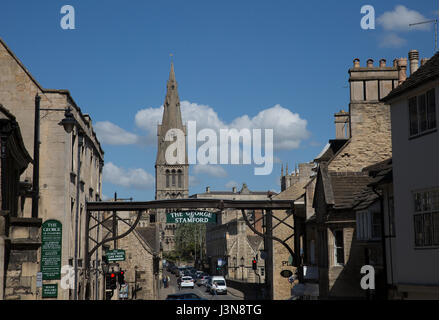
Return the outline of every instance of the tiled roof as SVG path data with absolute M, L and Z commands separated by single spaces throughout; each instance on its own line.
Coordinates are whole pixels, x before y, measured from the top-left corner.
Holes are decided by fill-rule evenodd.
M 386 102 L 396 97 L 429 81 L 439 78 L 439 52 L 438 52 L 415 72 L 411 75 L 400 85 L 391 91 L 387 96 L 382 99 L 382 101 Z
M 258 251 L 258 249 L 262 241 L 262 238 L 260 236 L 254 235 L 247 235 L 247 238 L 248 242 L 254 251 Z
M 332 172 L 328 174 L 330 184 L 332 188 L 333 198 L 333 204 L 335 209 L 347 209 L 353 207 L 356 195 L 366 187 L 370 183 L 371 179 L 369 176 L 363 173 L 350 172 L 344 173 L 336 173 Z
M 308 184 L 309 180 L 310 179 L 305 179 L 296 183 L 295 183 L 274 197 L 275 199 L 296 200 L 302 197 L 305 192 L 305 191 L 304 187 Z
M 368 167 L 364 168 L 363 171 L 368 172 L 370 177 L 372 177 L 372 179 L 369 185 L 372 186 L 378 185 L 384 183 L 391 182 L 393 179 L 393 175 L 392 158 L 388 159 Z
M 346 144 L 348 140 L 346 139 L 331 139 L 322 151 L 317 157 L 314 161 L 318 162 L 322 162 L 331 160 L 338 151 Z
M 379 198 L 377 194 L 369 187 L 367 187 L 363 189 L 363 190 L 356 194 L 355 199 L 353 203 L 353 208 L 356 210 L 362 210 L 367 208 L 375 202 Z
M 142 239 L 154 250 L 157 248 L 156 237 L 156 227 L 154 226 L 149 226 L 147 227 L 139 227 L 135 229 Z

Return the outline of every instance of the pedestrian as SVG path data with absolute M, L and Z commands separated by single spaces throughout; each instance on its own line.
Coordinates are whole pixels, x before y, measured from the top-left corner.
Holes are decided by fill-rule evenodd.
M 170 282 L 170 278 L 171 277 L 167 276 L 167 286 L 169 286 Z
M 167 278 L 165 275 L 163 278 L 163 282 L 164 288 L 167 288 Z
M 179 291 L 180 289 L 181 291 L 181 277 L 178 277 L 177 282 Z

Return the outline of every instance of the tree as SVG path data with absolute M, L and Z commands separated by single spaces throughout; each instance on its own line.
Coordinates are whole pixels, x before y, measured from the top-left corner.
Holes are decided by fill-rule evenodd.
M 200 247 L 204 257 L 205 255 L 204 251 L 205 249 L 205 238 L 206 228 L 205 224 L 178 224 L 177 227 L 175 236 L 176 244 L 175 248 L 176 252 L 181 258 L 186 259 L 192 260 L 195 255 L 195 250 L 197 258 L 201 257 L 200 256 Z

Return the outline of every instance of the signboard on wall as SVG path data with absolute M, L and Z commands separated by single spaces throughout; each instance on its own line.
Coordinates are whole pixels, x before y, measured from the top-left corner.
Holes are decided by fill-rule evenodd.
M 41 257 L 41 264 L 42 280 L 55 280 L 60 279 L 61 271 L 61 260 L 62 238 L 62 225 L 60 221 L 54 220 L 46 220 L 42 225 L 42 234 Z
M 57 298 L 58 294 L 58 285 L 56 284 L 43 284 L 42 289 L 42 298 Z
M 197 210 L 178 210 L 180 211 L 170 212 L 166 214 L 167 221 L 165 222 L 169 223 L 216 223 L 217 221 L 216 217 L 216 213 L 211 212 L 207 211 Z

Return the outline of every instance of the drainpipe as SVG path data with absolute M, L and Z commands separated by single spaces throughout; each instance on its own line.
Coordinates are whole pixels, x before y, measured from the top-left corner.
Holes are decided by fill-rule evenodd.
M 380 201 L 380 210 L 382 214 L 381 215 L 381 230 L 382 236 L 381 234 L 382 244 L 383 259 L 384 279 L 384 285 L 386 296 L 386 301 L 387 299 L 388 292 L 387 273 L 387 259 L 386 252 L 385 229 L 384 208 L 383 197 L 380 193 L 376 191 L 376 187 L 372 187 L 373 192 L 377 195 Z

